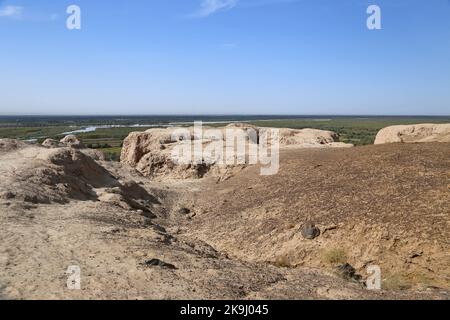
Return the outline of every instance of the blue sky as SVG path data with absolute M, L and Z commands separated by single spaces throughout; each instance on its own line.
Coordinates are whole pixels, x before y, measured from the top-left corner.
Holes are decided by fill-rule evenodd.
M 118 1 L 94 0 L 0 0 L 0 114 L 367 114 L 450 115 L 450 0 L 445 0 L 205 0 L 140 0 Z M 66 8 L 72 4 L 79 5 L 82 11 L 82 30 L 66 30 Z M 369 31 L 366 26 L 367 8 L 371 4 L 378 4 L 382 11 L 382 30 Z

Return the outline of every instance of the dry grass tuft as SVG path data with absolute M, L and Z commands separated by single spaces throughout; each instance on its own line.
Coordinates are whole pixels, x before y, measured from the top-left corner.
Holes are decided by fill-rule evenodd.
M 332 265 L 343 264 L 347 262 L 347 255 L 345 251 L 345 250 L 339 248 L 335 248 L 324 252 L 322 256 L 322 261 L 328 264 Z

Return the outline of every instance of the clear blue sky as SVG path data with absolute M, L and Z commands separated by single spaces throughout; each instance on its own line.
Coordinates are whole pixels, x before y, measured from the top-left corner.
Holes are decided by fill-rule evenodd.
M 450 0 L 445 0 L 213 0 L 134 0 L 124 1 L 90 0 L 0 0 L 0 114 L 409 114 L 450 115 Z M 71 4 L 80 5 L 82 12 L 82 31 L 66 30 L 66 7 Z M 382 11 L 382 31 L 369 31 L 366 26 L 368 4 L 378 4 Z

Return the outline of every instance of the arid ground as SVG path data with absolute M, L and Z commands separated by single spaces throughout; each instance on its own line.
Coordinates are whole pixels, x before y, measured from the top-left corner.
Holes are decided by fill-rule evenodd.
M 177 180 L 153 181 L 119 163 L 96 161 L 71 148 L 47 149 L 2 139 L 0 151 L 0 271 L 0 296 L 4 299 L 397 299 L 448 299 L 450 284 L 449 240 L 450 236 L 450 143 L 397 144 L 338 149 L 295 149 L 282 151 L 280 173 L 262 178 L 257 166 L 244 168 L 224 181 L 211 177 L 199 180 Z M 383 291 L 369 291 L 363 285 L 367 265 L 379 265 L 382 271 Z M 68 290 L 66 268 L 74 265 L 81 268 L 81 290 Z M 304 239 L 301 230 L 307 222 L 315 223 L 321 234 L 313 239 Z M 341 269 L 348 262 L 363 279 L 347 274 Z

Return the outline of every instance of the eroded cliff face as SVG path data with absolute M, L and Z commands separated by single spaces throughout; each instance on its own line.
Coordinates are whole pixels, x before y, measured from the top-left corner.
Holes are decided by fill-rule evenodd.
M 388 127 L 381 130 L 377 135 L 375 142 L 375 144 L 398 143 L 413 143 L 436 142 L 450 142 L 450 124 L 418 124 L 414 125 L 401 125 Z
M 287 129 L 262 128 L 245 124 L 232 124 L 224 128 L 203 128 L 203 131 L 197 132 L 195 128 L 181 128 L 151 129 L 144 132 L 133 132 L 124 141 L 121 157 L 121 162 L 134 168 L 146 177 L 201 178 L 210 175 L 221 177 L 226 177 L 250 164 L 254 164 L 251 159 L 255 154 L 258 158 L 259 149 L 262 141 L 266 141 L 269 149 L 273 146 L 272 135 L 275 130 L 277 131 L 277 144 L 281 149 L 292 148 L 317 148 L 352 147 L 353 145 L 341 143 L 337 134 L 333 132 L 313 129 L 305 129 L 301 130 Z M 197 156 L 198 161 L 192 161 L 192 163 L 180 163 L 174 156 L 174 151 L 187 148 L 193 159 Z M 230 136 L 237 137 L 243 137 L 243 148 L 239 148 L 239 143 L 232 141 L 232 145 L 227 145 Z M 221 151 L 221 155 L 216 159 L 217 153 L 211 155 L 210 151 L 215 149 Z M 187 132 L 187 136 L 176 134 L 179 130 Z M 198 145 L 202 146 L 200 152 L 195 149 Z

